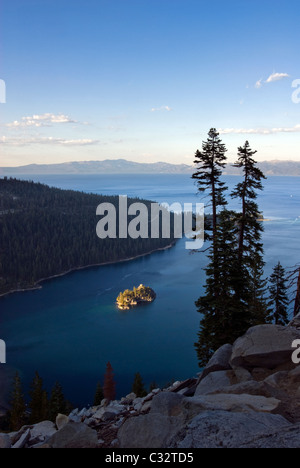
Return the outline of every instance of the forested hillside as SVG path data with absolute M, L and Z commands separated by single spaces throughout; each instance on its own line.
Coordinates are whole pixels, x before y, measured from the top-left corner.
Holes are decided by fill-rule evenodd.
M 105 202 L 112 203 L 116 208 L 118 216 L 118 196 L 103 196 L 53 188 L 37 183 L 5 178 L 0 180 L 0 295 L 11 290 L 33 287 L 39 280 L 85 266 L 107 262 L 113 262 L 144 254 L 168 246 L 173 239 L 130 239 L 99 239 L 96 234 L 96 226 L 99 219 L 96 215 L 96 209 L 99 204 Z M 128 199 L 128 206 L 133 202 L 142 200 Z M 144 202 L 149 206 L 151 202 Z

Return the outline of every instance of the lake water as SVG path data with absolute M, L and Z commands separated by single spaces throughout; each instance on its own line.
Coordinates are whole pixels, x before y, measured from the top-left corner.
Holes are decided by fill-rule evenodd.
M 0 337 L 7 342 L 7 369 L 19 370 L 26 390 L 37 369 L 49 390 L 57 379 L 63 386 L 66 397 L 76 405 L 82 406 L 92 403 L 97 381 L 103 381 L 106 363 L 110 361 L 114 369 L 118 398 L 130 392 L 135 372 L 140 372 L 147 387 L 154 380 L 160 387 L 172 379 L 179 380 L 195 376 L 199 370 L 194 345 L 197 338 L 200 317 L 196 310 L 194 303 L 201 293 L 205 279 L 203 270 L 206 260 L 204 254 L 190 254 L 185 248 L 185 240 L 181 239 L 172 249 L 155 253 L 132 261 L 92 268 L 71 273 L 65 276 L 44 282 L 42 289 L 9 295 L 0 299 Z M 299 262 L 300 200 L 300 177 L 272 177 L 265 182 L 265 190 L 257 199 L 266 219 L 263 238 L 265 250 L 266 274 L 270 274 L 274 265 L 280 260 L 284 267 L 290 267 Z M 186 175 L 109 175 L 73 176 L 33 176 L 24 178 L 42 182 L 52 186 L 95 193 L 135 196 L 159 202 L 201 202 L 192 180 Z M 157 299 L 152 303 L 142 307 L 123 312 L 115 308 L 115 299 L 120 291 L 141 283 L 151 286 L 157 292 Z M 233 187 L 238 181 L 237 177 L 226 177 L 229 188 Z M 237 208 L 235 201 L 230 206 Z

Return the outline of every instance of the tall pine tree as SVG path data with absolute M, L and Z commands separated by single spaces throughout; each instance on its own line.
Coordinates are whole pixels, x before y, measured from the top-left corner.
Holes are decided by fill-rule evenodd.
M 114 379 L 113 369 L 111 364 L 109 361 L 106 366 L 106 372 L 104 378 L 103 393 L 105 398 L 110 401 L 114 400 L 116 396 L 116 385 Z
M 289 321 L 288 316 L 288 310 L 289 300 L 287 295 L 286 272 L 279 261 L 278 264 L 274 267 L 273 272 L 269 279 L 270 284 L 269 289 L 269 294 L 270 298 L 269 305 L 272 318 L 275 324 L 282 325 L 287 325 Z
M 48 400 L 47 393 L 43 388 L 43 380 L 39 375 L 37 371 L 31 385 L 30 394 L 31 399 L 29 405 L 31 411 L 30 418 L 30 423 L 35 424 L 47 419 L 49 411 L 49 404 Z
M 215 240 L 215 249 L 208 257 L 210 261 L 206 269 L 206 279 L 205 294 L 199 298 L 196 304 L 198 311 L 202 316 L 198 337 L 198 341 L 195 345 L 197 352 L 200 367 L 204 366 L 215 351 L 221 346 L 226 343 L 231 343 L 239 336 L 236 330 L 234 319 L 236 315 L 236 311 L 239 306 L 236 299 L 234 288 L 234 283 L 236 271 L 237 253 L 237 242 L 236 227 L 234 221 L 235 213 L 224 209 L 218 216 L 218 221 L 217 234 Z M 215 273 L 217 271 L 216 280 Z
M 16 373 L 14 380 L 13 388 L 12 392 L 10 405 L 11 407 L 9 413 L 9 423 L 11 431 L 17 431 L 25 424 L 26 420 L 26 406 L 22 389 L 21 379 L 18 373 Z
M 103 390 L 103 389 L 100 382 L 98 382 L 97 385 L 95 394 L 94 399 L 94 406 L 99 406 L 104 397 Z
M 136 394 L 137 397 L 145 397 L 147 394 L 141 375 L 138 371 L 135 375 L 135 376 L 132 388 L 132 392 Z
M 238 147 L 238 160 L 233 166 L 242 169 L 243 179 L 236 187 L 230 195 L 234 198 L 238 198 L 241 204 L 242 211 L 236 215 L 236 224 L 238 228 L 238 238 L 237 271 L 235 285 L 236 296 L 237 300 L 241 305 L 240 312 L 236 319 L 236 325 L 240 324 L 240 334 L 244 333 L 249 326 L 264 323 L 267 319 L 268 313 L 265 296 L 265 292 L 266 282 L 263 278 L 264 263 L 263 256 L 263 246 L 261 238 L 263 230 L 262 222 L 260 220 L 261 215 L 256 201 L 257 197 L 257 191 L 263 190 L 262 180 L 266 178 L 260 169 L 257 167 L 256 162 L 253 158 L 257 151 L 252 151 L 247 140 L 243 147 Z
M 295 271 L 295 272 L 297 275 L 297 280 L 296 282 L 297 286 L 295 299 L 294 306 L 294 316 L 298 315 L 300 312 L 300 267 L 298 267 Z
M 68 406 L 64 396 L 62 387 L 57 381 L 52 389 L 49 401 L 49 419 L 55 423 L 56 417 L 59 413 L 62 414 L 66 414 L 67 412 L 67 408 Z
M 221 181 L 222 170 L 226 165 L 226 155 L 227 149 L 220 139 L 219 134 L 215 128 L 211 128 L 208 134 L 208 139 L 202 143 L 202 151 L 198 150 L 196 151 L 194 163 L 197 165 L 197 169 L 191 177 L 197 181 L 197 188 L 200 193 L 205 193 L 209 199 L 209 203 L 207 206 L 211 207 L 212 213 L 212 221 L 211 225 L 212 231 L 212 239 L 215 239 L 217 232 L 217 220 L 218 210 L 227 204 L 225 197 L 226 188 L 224 182 Z

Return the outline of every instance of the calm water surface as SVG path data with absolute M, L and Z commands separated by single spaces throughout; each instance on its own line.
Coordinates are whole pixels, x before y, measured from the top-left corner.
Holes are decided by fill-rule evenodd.
M 184 247 L 184 240 L 180 240 L 172 249 L 156 253 L 133 261 L 81 270 L 62 277 L 44 282 L 42 289 L 9 295 L 0 299 L 0 334 L 7 344 L 8 367 L 20 371 L 26 388 L 37 369 L 49 390 L 57 379 L 63 385 L 66 396 L 76 405 L 86 405 L 92 402 L 97 380 L 102 381 L 106 362 L 110 361 L 115 371 L 118 397 L 130 391 L 135 372 L 139 371 L 147 385 L 154 380 L 160 386 L 173 379 L 183 379 L 196 375 L 199 369 L 193 345 L 196 340 L 200 317 L 193 303 L 203 291 L 205 256 L 200 254 L 191 255 Z M 284 266 L 291 266 L 300 261 L 299 249 L 300 207 L 300 178 L 286 177 L 272 177 L 265 182 L 265 190 L 259 197 L 259 205 L 266 219 L 264 236 L 266 275 L 270 272 L 279 259 Z M 193 183 L 187 175 L 122 175 L 98 176 L 33 176 L 29 178 L 56 187 L 106 194 L 125 194 L 160 202 L 200 202 Z M 157 299 L 151 304 L 124 312 L 117 310 L 114 303 L 119 291 L 142 283 L 150 286 L 157 292 Z M 237 177 L 227 177 L 227 182 L 230 187 L 237 183 Z M 231 203 L 232 208 L 237 208 L 236 203 Z

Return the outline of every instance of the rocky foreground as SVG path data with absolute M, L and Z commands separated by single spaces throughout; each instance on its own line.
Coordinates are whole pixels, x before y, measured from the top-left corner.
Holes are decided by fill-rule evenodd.
M 300 448 L 300 365 L 292 363 L 293 342 L 300 339 L 300 315 L 286 327 L 273 325 L 260 325 L 252 328 L 232 346 L 228 344 L 221 347 L 215 354 L 198 378 L 192 378 L 183 382 L 177 382 L 167 389 L 156 389 L 144 398 L 136 398 L 136 394 L 130 394 L 118 401 L 109 402 L 105 399 L 100 406 L 74 411 L 69 415 L 57 415 L 56 424 L 47 421 L 31 426 L 25 426 L 18 433 L 0 434 L 0 448 L 175 448 Z

